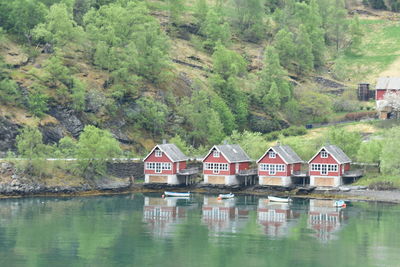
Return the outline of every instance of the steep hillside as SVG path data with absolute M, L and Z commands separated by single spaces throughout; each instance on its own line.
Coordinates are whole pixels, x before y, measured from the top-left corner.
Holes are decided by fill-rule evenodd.
M 0 55 L 4 62 L 1 72 L 1 120 L 0 135 L 4 137 L 0 147 L 0 151 L 15 150 L 15 138 L 21 128 L 27 125 L 40 128 L 46 143 L 55 144 L 66 135 L 78 139 L 86 124 L 109 130 L 129 154 L 143 154 L 157 142 L 172 138 L 193 149 L 202 149 L 212 143 L 219 143 L 236 131 L 248 130 L 266 133 L 297 125 L 343 119 L 346 113 L 360 111 L 370 105 L 357 102 L 355 98 L 355 86 L 360 81 L 373 82 L 376 75 L 396 74 L 398 46 L 397 14 L 367 9 L 362 6 L 333 6 L 332 2 L 321 0 L 302 3 L 295 1 L 207 1 L 203 0 L 177 1 L 58 1 L 28 0 L 42 10 L 28 10 L 36 13 L 37 23 L 17 24 L 10 15 L 24 8 L 18 1 L 0 7 L 0 17 L 4 30 L 1 34 Z M 341 32 L 336 37 L 330 24 L 338 21 Z M 360 28 L 355 19 L 354 13 L 360 13 Z M 357 39 L 362 39 L 356 48 Z

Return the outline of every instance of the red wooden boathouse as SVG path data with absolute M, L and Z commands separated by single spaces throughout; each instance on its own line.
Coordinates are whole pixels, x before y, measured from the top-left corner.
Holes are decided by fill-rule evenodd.
M 269 148 L 261 158 L 257 161 L 258 167 L 259 185 L 266 185 L 287 186 L 291 184 L 291 176 L 296 172 L 300 172 L 301 168 L 302 160 L 289 146 L 283 145 L 277 145 Z
M 203 160 L 203 167 L 204 183 L 211 184 L 217 184 L 234 185 L 243 183 L 242 179 L 239 175 L 241 171 L 248 170 L 250 166 L 251 160 L 247 154 L 243 150 L 239 145 L 231 145 L 228 144 L 224 145 L 219 145 L 213 146 Z

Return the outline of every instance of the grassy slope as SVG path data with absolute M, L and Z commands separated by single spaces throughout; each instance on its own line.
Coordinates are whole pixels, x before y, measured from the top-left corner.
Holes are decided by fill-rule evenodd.
M 357 54 L 349 53 L 345 53 L 336 59 L 334 68 L 336 73 L 339 77 L 348 81 L 354 84 L 361 82 L 367 82 L 374 84 L 378 76 L 400 76 L 400 24 L 398 23 L 399 15 L 391 13 L 393 15 L 390 20 L 386 17 L 388 13 L 382 13 L 377 16 L 364 16 L 360 18 L 364 33 L 363 42 Z M 393 21 L 393 16 L 398 17 Z

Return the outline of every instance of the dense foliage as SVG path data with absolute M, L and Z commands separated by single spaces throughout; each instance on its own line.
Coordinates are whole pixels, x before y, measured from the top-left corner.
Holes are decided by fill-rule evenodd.
M 294 80 L 303 81 L 311 74 L 323 69 L 329 59 L 345 52 L 357 53 L 363 35 L 358 18 L 349 15 L 344 0 L 273 0 L 184 1 L 178 0 L 156 1 L 122 0 L 17 0 L 0 2 L 0 37 L 15 41 L 25 49 L 31 63 L 40 58 L 40 63 L 30 68 L 26 75 L 32 81 L 22 87 L 14 78 L 18 78 L 8 65 L 0 64 L 0 103 L 17 106 L 42 119 L 49 114 L 54 106 L 62 106 L 81 117 L 85 123 L 115 130 L 123 132 L 124 136 L 145 142 L 142 137 L 148 137 L 159 142 L 163 138 L 173 138 L 195 149 L 227 140 L 234 141 L 240 136 L 256 138 L 260 135 L 249 130 L 265 133 L 279 131 L 293 124 L 298 125 L 327 121 L 333 110 L 342 111 L 346 108 L 332 103 L 333 97 L 320 92 L 317 88 L 297 86 Z M 171 89 L 177 81 L 177 72 L 171 59 L 171 47 L 178 38 L 184 39 L 189 45 L 210 58 L 209 67 L 204 67 L 201 80 L 190 81 L 190 92 L 178 93 Z M 237 48 L 243 44 L 260 46 L 259 63 L 256 67 L 250 53 Z M 127 127 L 120 130 L 115 121 L 123 121 Z M 104 82 L 99 88 L 92 85 L 104 78 Z

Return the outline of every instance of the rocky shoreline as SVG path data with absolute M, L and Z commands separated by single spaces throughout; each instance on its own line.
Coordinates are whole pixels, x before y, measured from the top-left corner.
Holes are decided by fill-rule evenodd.
M 134 183 L 128 178 L 103 179 L 84 183 L 78 186 L 61 185 L 51 186 L 23 177 L 14 177 L 9 183 L 0 182 L 0 198 L 32 197 L 37 196 L 82 196 L 131 193 L 158 192 L 162 193 L 164 190 L 186 192 L 215 194 L 232 192 L 236 194 L 287 196 L 294 198 L 342 199 L 352 201 L 372 201 L 396 203 L 400 203 L 400 190 L 381 191 L 377 190 L 368 190 L 367 188 L 358 186 L 352 186 L 340 188 L 332 188 L 328 189 L 308 187 L 286 187 L 264 186 L 253 186 L 245 187 L 216 185 L 196 184 L 189 186 L 177 186 L 161 184 L 148 184 Z

